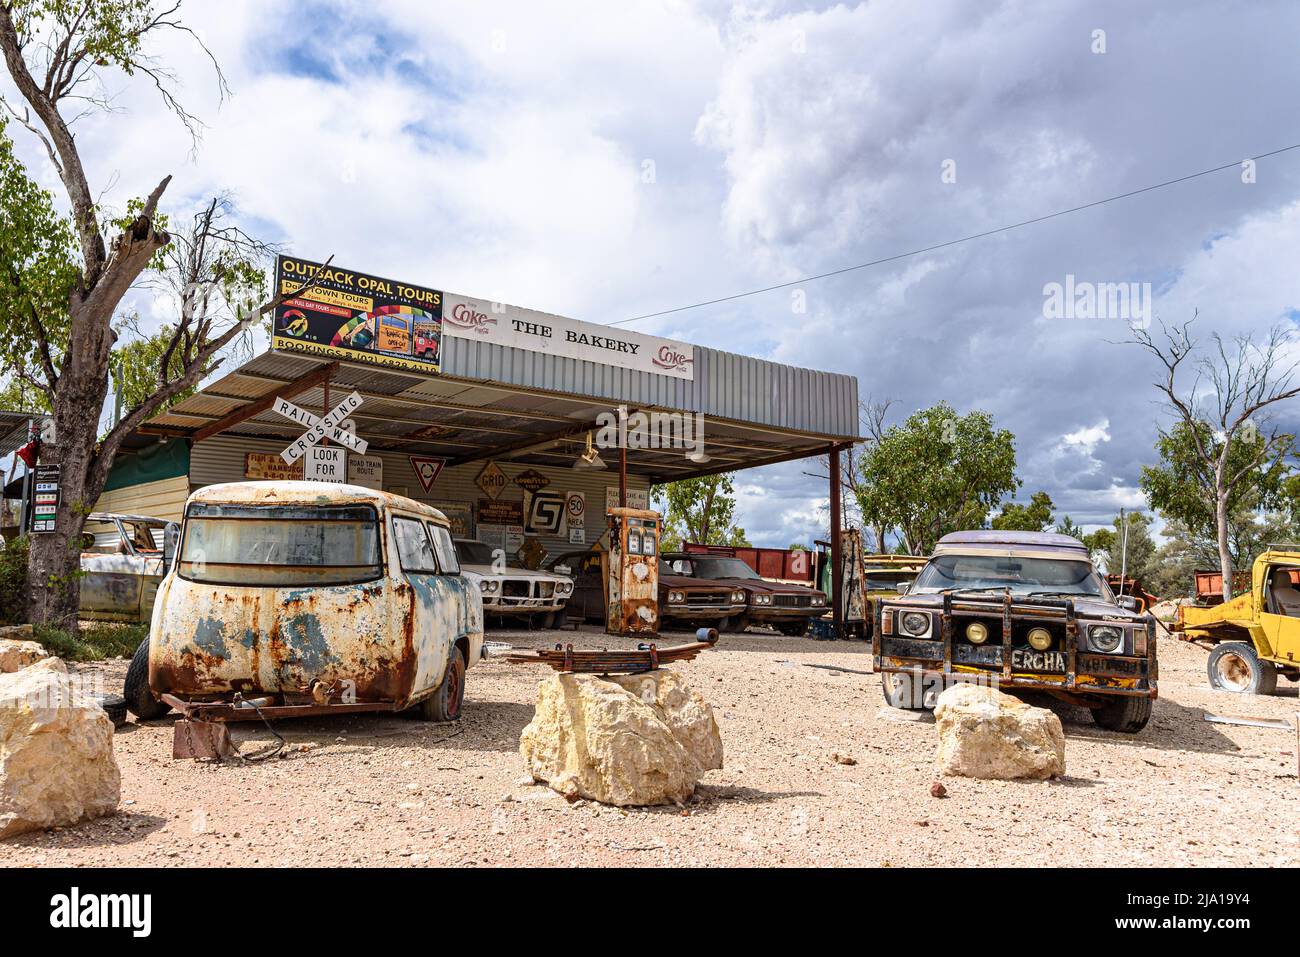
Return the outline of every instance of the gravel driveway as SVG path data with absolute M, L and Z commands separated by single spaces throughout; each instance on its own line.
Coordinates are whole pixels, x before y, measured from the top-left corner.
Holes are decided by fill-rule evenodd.
M 120 814 L 83 825 L 0 842 L 0 865 L 189 865 L 839 865 L 1295 865 L 1300 859 L 1295 810 L 1300 797 L 1294 732 L 1206 723 L 1204 713 L 1288 719 L 1300 709 L 1296 684 L 1282 679 L 1277 697 L 1242 697 L 1208 690 L 1203 650 L 1166 638 L 1161 643 L 1161 693 L 1151 724 L 1137 737 L 1101 731 L 1085 715 L 1057 705 L 1068 735 L 1066 779 L 1018 783 L 946 778 L 947 798 L 930 796 L 935 735 L 932 718 L 886 709 L 867 645 L 733 634 L 692 662 L 675 665 L 714 706 L 726 750 L 726 769 L 709 773 L 696 797 L 684 808 L 622 810 L 566 800 L 527 781 L 516 743 L 530 716 L 540 669 L 486 660 L 469 671 L 463 721 L 457 726 L 434 726 L 395 716 L 358 716 L 279 723 L 289 745 L 284 757 L 258 764 L 216 766 L 171 759 L 171 719 L 125 726 L 114 739 L 123 779 Z M 559 640 L 556 633 L 494 632 L 488 638 L 536 648 Z M 234 735 L 246 753 L 270 740 L 265 728 L 241 724 Z M 580 645 L 626 644 L 593 631 L 557 633 Z M 120 684 L 126 662 L 102 663 L 110 688 Z

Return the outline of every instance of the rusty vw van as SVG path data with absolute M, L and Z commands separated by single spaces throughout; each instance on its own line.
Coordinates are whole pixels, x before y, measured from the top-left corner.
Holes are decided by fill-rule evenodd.
M 339 712 L 416 710 L 427 720 L 448 721 L 460 716 L 465 670 L 479 659 L 483 638 L 482 602 L 476 587 L 460 573 L 446 518 L 435 509 L 403 497 L 350 485 L 294 481 L 228 483 L 194 491 L 187 502 L 176 557 L 159 588 L 149 635 L 132 660 L 124 686 L 129 708 L 141 718 L 157 717 L 174 707 L 193 720 L 217 721 Z

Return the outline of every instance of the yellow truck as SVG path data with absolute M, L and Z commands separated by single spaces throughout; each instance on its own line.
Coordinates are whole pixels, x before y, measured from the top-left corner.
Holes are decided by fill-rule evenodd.
M 1279 674 L 1293 681 L 1300 680 L 1300 545 L 1272 545 L 1254 561 L 1249 590 L 1223 603 L 1210 606 L 1180 605 L 1172 629 L 1184 640 L 1195 642 L 1211 648 L 1206 670 L 1212 688 L 1236 693 L 1273 694 Z

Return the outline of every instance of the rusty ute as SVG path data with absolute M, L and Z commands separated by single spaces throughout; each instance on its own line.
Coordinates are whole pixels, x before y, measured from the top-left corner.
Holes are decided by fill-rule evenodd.
M 1134 734 L 1147 724 L 1158 686 L 1155 618 L 1139 612 L 1136 598 L 1116 598 L 1090 561 L 1086 547 L 1074 538 L 1054 533 L 986 531 L 955 532 L 940 539 L 932 558 L 902 596 L 880 602 L 872 638 L 875 670 L 881 672 L 885 696 L 894 708 L 930 708 L 941 689 L 964 679 L 996 684 L 1002 691 L 1039 690 L 1090 710 L 1100 727 Z
M 436 509 L 403 497 L 350 485 L 293 481 L 230 483 L 205 487 L 192 494 L 187 503 L 176 558 L 159 588 L 149 637 L 130 664 L 125 690 L 129 708 L 143 719 L 162 715 L 172 706 L 199 720 L 232 720 L 325 713 L 416 709 L 427 720 L 448 721 L 460 716 L 465 670 L 480 658 L 483 638 L 482 602 L 478 590 L 460 571 L 446 518 Z
M 85 540 L 80 559 L 81 579 L 79 616 L 84 619 L 128 622 L 148 622 L 151 617 L 156 593 L 172 557 L 178 528 L 176 523 L 154 517 L 117 513 L 95 512 L 88 516 Z

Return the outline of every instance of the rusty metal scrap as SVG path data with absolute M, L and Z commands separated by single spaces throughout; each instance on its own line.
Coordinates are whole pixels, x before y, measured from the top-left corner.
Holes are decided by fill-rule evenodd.
M 572 644 L 558 644 L 552 649 L 539 649 L 527 652 L 521 651 L 505 655 L 505 660 L 513 664 L 546 664 L 560 672 L 602 673 L 640 673 L 654 670 L 664 663 L 694 659 L 699 652 L 714 647 L 719 637 L 715 629 L 698 629 L 696 642 L 662 648 L 652 643 L 642 643 L 635 649 L 575 649 Z

